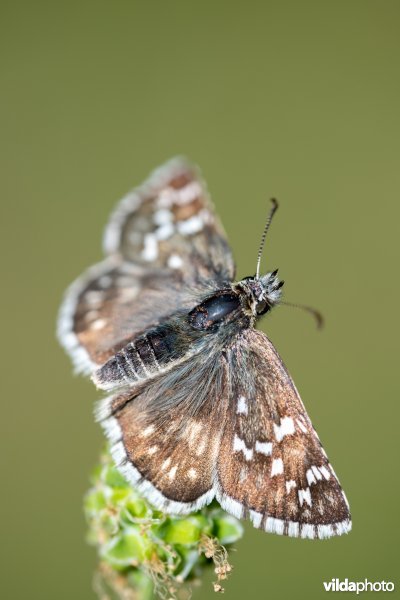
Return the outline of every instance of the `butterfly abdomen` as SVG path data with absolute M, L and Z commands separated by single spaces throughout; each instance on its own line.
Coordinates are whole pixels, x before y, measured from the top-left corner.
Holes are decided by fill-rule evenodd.
M 204 344 L 205 338 L 217 331 L 220 326 L 242 315 L 242 307 L 239 295 L 232 291 L 223 290 L 204 300 L 188 313 L 180 313 L 171 318 L 168 323 L 156 327 L 142 334 L 128 343 L 95 372 L 93 379 L 97 386 L 103 389 L 109 389 L 120 386 L 132 385 L 137 382 L 145 380 L 171 367 L 173 363 L 199 351 Z
M 189 351 L 192 341 L 189 337 L 184 335 L 178 326 L 159 326 L 134 339 L 121 349 L 101 367 L 95 372 L 94 381 L 100 388 L 107 389 L 121 385 L 131 384 L 148 378 L 164 370 L 169 363 L 182 357 Z

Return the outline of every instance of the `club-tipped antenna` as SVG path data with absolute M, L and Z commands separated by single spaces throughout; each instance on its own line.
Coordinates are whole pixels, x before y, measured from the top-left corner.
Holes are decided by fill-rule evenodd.
M 307 312 L 313 316 L 316 322 L 317 328 L 317 329 L 321 329 L 323 327 L 324 323 L 324 318 L 322 314 L 316 309 L 307 305 L 297 304 L 291 303 L 284 301 L 280 301 L 280 304 L 294 308 L 298 308 L 303 310 Z
M 260 268 L 261 258 L 265 243 L 266 236 L 274 214 L 278 207 L 278 203 L 275 198 L 271 198 L 272 206 L 270 210 L 267 218 L 262 236 L 260 245 L 258 253 L 256 272 L 255 279 L 259 279 Z

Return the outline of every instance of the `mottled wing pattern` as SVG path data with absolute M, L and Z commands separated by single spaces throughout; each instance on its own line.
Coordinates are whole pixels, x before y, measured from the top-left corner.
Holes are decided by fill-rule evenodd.
M 240 518 L 249 517 L 254 525 L 269 532 L 306 538 L 324 538 L 349 532 L 351 525 L 348 504 L 291 379 L 274 348 L 263 333 L 246 329 L 237 336 L 232 346 L 219 353 L 215 346 L 208 357 L 204 352 L 155 380 L 104 400 L 99 407 L 98 416 L 112 445 L 112 453 L 119 469 L 153 503 L 167 512 L 188 513 L 210 502 L 215 496 L 225 509 Z
M 224 282 L 232 280 L 234 276 L 234 264 L 225 234 L 212 206 L 204 183 L 201 178 L 198 169 L 182 158 L 175 158 L 155 171 L 144 185 L 129 194 L 120 202 L 111 218 L 104 235 L 104 249 L 107 254 L 119 254 L 126 260 L 142 266 L 146 269 L 169 269 L 179 274 L 186 283 L 209 280 Z
M 89 373 L 112 356 L 134 336 L 171 315 L 174 311 L 192 306 L 197 293 L 214 284 L 222 286 L 234 278 L 234 263 L 224 232 L 211 204 L 205 187 L 196 168 L 183 159 L 177 158 L 167 163 L 152 174 L 147 182 L 126 196 L 116 208 L 105 231 L 104 246 L 108 258 L 82 275 L 68 290 L 61 308 L 58 331 L 60 340 L 71 356 L 78 371 Z
M 247 329 L 237 338 L 237 342 L 227 353 L 230 375 L 230 401 L 217 464 L 217 498 L 224 508 L 240 518 L 248 516 L 256 527 L 275 533 L 306 538 L 324 538 L 348 532 L 351 528 L 348 503 L 291 379 L 276 350 L 263 333 Z
M 127 480 L 143 493 L 156 507 L 167 512 L 182 514 L 192 512 L 211 502 L 214 497 L 214 474 L 223 423 L 227 408 L 227 399 L 221 390 L 226 389 L 226 370 L 221 362 L 212 360 L 200 365 L 180 365 L 172 372 L 139 388 L 103 400 L 98 406 L 98 417 L 111 443 L 111 451 L 117 466 Z

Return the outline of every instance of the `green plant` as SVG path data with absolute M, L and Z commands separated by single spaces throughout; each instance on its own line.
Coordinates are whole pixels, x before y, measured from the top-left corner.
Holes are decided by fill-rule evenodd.
M 190 515 L 180 516 L 167 515 L 153 508 L 140 493 L 129 485 L 115 467 L 107 447 L 92 475 L 92 485 L 85 498 L 85 512 L 89 526 L 88 541 L 97 547 L 101 562 L 95 577 L 95 586 L 100 599 L 119 598 L 126 600 L 147 600 L 155 596 L 167 600 L 190 595 L 190 585 L 200 581 L 204 569 L 213 566 L 216 574 L 215 592 L 223 592 L 222 583 L 231 571 L 226 548 L 241 538 L 243 531 L 241 523 L 214 503 Z

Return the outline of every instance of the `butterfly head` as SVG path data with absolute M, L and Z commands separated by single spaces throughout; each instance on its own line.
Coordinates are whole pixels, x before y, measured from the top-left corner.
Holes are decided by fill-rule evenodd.
M 285 281 L 279 281 L 277 275 L 278 269 L 263 276 L 260 276 L 260 269 L 261 259 L 267 233 L 273 217 L 278 207 L 278 201 L 273 197 L 271 200 L 272 206 L 269 212 L 264 228 L 258 253 L 256 270 L 256 274 L 252 277 L 247 277 L 237 284 L 237 288 L 242 297 L 241 300 L 246 312 L 250 313 L 251 319 L 256 319 L 270 310 L 273 306 L 279 302 L 282 294 L 281 289 Z
M 264 314 L 280 301 L 282 293 L 283 280 L 279 281 L 277 275 L 278 269 L 260 277 L 254 276 L 245 278 L 237 284 L 237 288 L 242 297 L 242 302 L 246 304 L 251 312 L 252 316 L 256 318 Z

